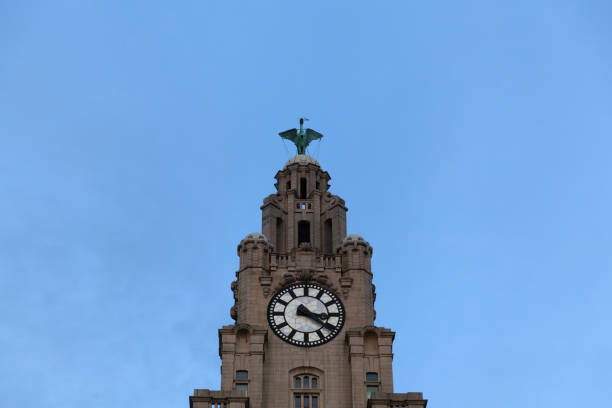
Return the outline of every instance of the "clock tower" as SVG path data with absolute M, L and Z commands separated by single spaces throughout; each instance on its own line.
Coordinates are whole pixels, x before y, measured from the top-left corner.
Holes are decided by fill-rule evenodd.
M 427 404 L 420 393 L 394 393 L 392 364 L 394 331 L 374 325 L 376 314 L 374 307 L 376 294 L 372 279 L 371 259 L 373 251 L 369 243 L 359 235 L 346 235 L 346 206 L 343 199 L 329 191 L 330 176 L 313 157 L 299 154 L 289 160 L 276 175 L 276 192 L 265 198 L 262 207 L 262 232 L 249 233 L 238 245 L 239 266 L 231 286 L 235 302 L 229 313 L 236 322 L 219 329 L 219 354 L 221 358 L 221 391 L 196 389 L 190 399 L 190 408 L 370 408 L 397 407 L 424 408 Z M 310 134 L 300 127 L 300 131 L 294 130 L 281 133 Z

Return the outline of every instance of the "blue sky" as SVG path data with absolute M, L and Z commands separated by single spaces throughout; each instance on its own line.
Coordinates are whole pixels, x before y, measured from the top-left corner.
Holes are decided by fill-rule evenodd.
M 191 389 L 220 387 L 217 328 L 230 323 L 229 309 L 233 301 L 229 286 L 237 266 L 236 245 L 248 232 L 259 231 L 261 199 L 273 192 L 274 174 L 294 152 L 276 133 L 295 126 L 300 115 L 310 117 L 308 125 L 326 135 L 309 150 L 332 176 L 332 191 L 347 201 L 349 233 L 361 233 L 374 247 L 377 324 L 395 330 L 395 392 L 423 391 L 431 407 L 532 407 L 609 406 L 612 400 L 612 198 L 610 153 L 612 149 L 612 3 L 604 1 L 422 2 L 291 1 L 263 2 L 209 1 L 57 1 L 3 2 L 0 6 L 0 390 L 4 407 L 186 407 Z

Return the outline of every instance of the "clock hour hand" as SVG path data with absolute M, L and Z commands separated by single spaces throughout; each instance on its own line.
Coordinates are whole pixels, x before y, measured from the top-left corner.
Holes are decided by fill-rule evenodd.
M 335 330 L 335 326 L 332 325 L 323 321 L 323 315 L 326 319 L 328 314 L 323 313 L 319 314 L 312 312 L 305 306 L 301 304 L 297 309 L 297 314 L 300 315 L 306 316 L 319 323 L 326 329 L 331 331 Z
M 305 305 L 301 304 L 298 306 L 297 313 L 299 315 L 304 315 L 310 317 L 314 316 L 319 319 L 326 320 L 327 320 L 329 314 L 325 313 L 315 313 L 309 310 Z

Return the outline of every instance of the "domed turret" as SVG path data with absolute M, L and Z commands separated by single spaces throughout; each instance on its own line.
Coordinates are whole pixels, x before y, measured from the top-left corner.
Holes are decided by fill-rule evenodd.
M 371 260 L 373 250 L 369 243 L 362 237 L 356 234 L 350 234 L 343 239 L 338 251 L 342 259 L 342 279 L 351 286 L 351 294 L 347 302 L 348 307 L 355 311 L 360 320 L 353 320 L 354 324 L 366 326 L 373 324 L 375 316 L 374 305 L 374 287 L 372 283 Z
M 260 241 L 268 243 L 268 240 L 264 234 L 257 232 L 252 232 L 247 235 L 243 240 L 242 239 L 240 244 L 241 244 L 246 241 L 253 241 L 257 242 Z
M 238 255 L 240 258 L 240 268 L 241 270 L 247 267 L 262 267 L 267 268 L 269 265 L 269 254 L 271 247 L 268 240 L 264 234 L 257 232 L 249 233 L 244 239 L 243 238 L 237 248 Z

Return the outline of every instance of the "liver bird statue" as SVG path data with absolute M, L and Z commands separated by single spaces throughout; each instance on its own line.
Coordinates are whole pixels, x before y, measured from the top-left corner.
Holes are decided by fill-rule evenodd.
M 304 120 L 309 120 L 306 118 L 300 118 L 300 127 L 299 131 L 295 128 L 279 133 L 280 137 L 292 141 L 296 145 L 298 154 L 305 154 L 307 146 L 309 145 L 311 141 L 320 139 L 324 136 L 320 133 L 308 128 L 304 130 L 303 127 Z

